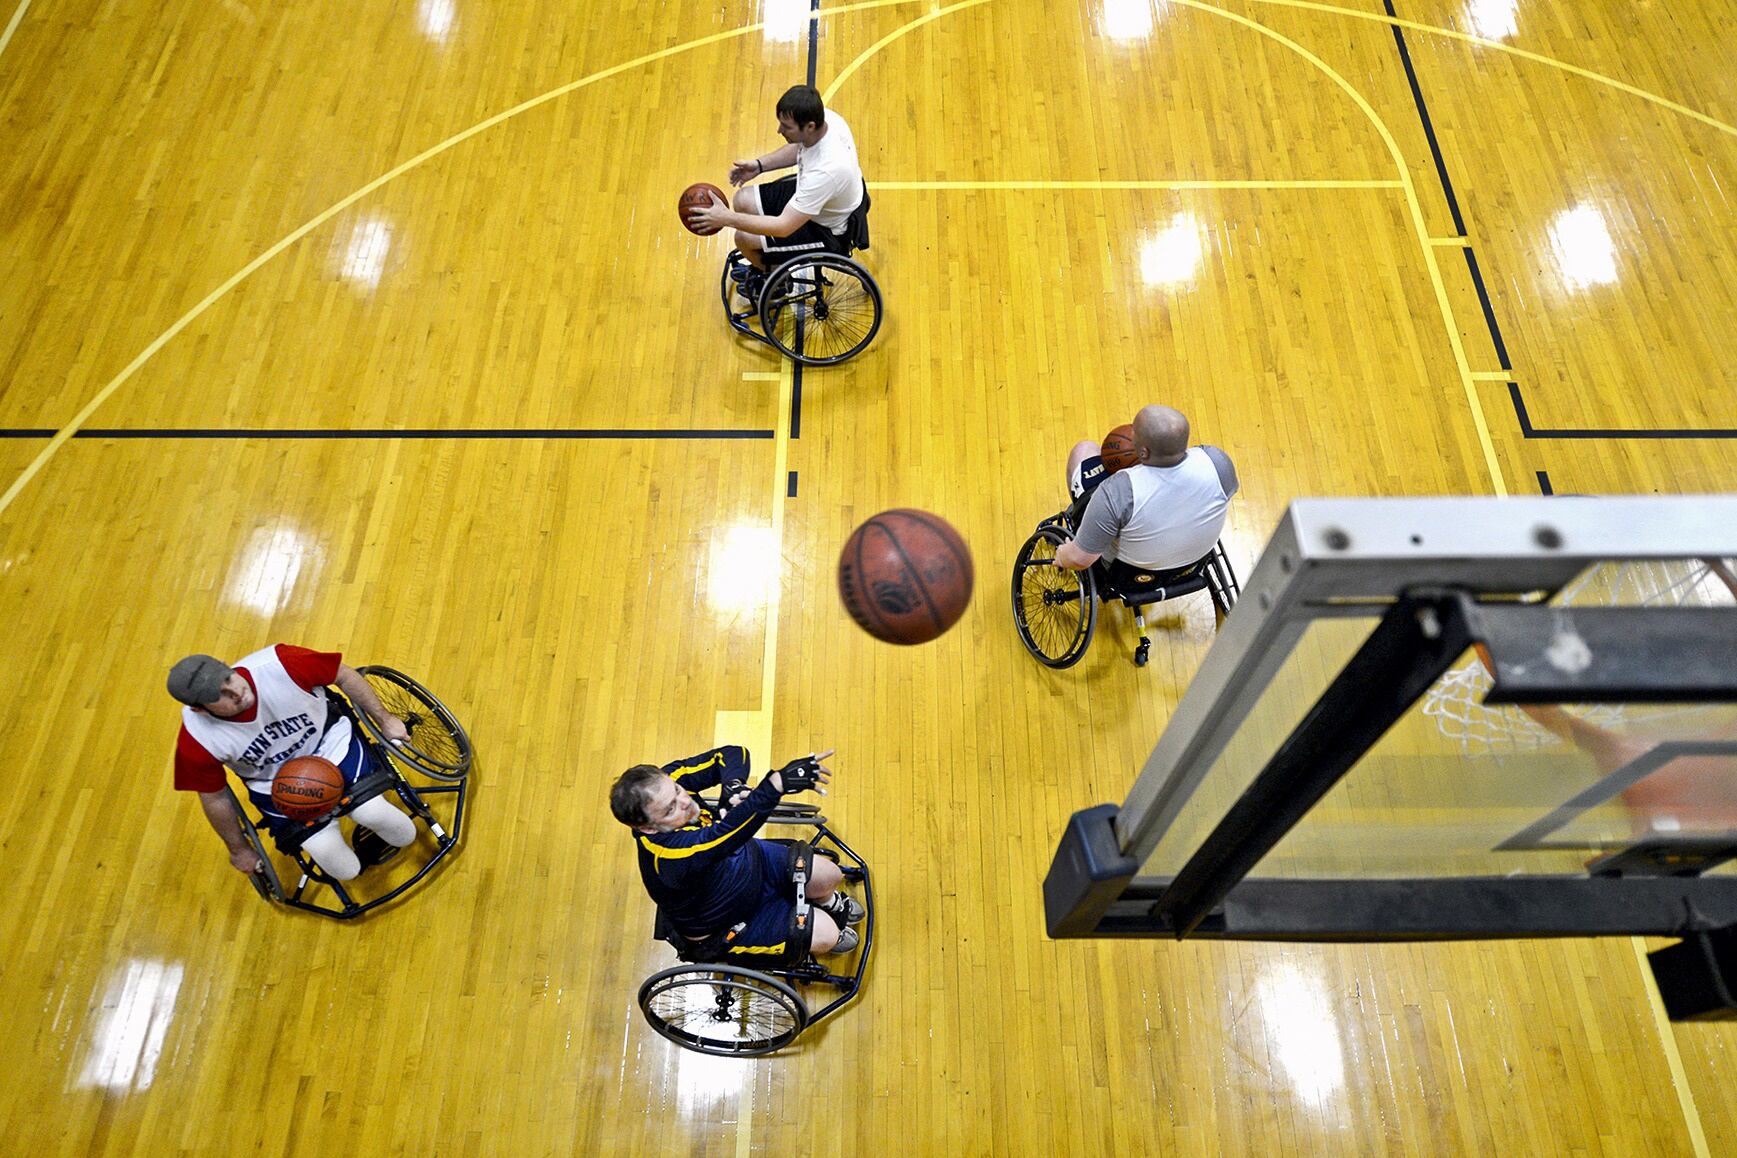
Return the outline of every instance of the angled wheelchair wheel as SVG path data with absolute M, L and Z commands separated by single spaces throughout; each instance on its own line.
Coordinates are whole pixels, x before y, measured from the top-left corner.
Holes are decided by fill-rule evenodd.
M 1090 570 L 1074 571 L 1055 562 L 1056 549 L 1067 539 L 1060 529 L 1050 524 L 1037 529 L 1020 549 L 1013 568 L 1012 593 L 1014 620 L 1023 643 L 1035 658 L 1053 668 L 1069 668 L 1083 656 L 1090 643 L 1095 624 L 1096 610 L 1094 579 Z
M 794 988 L 774 976 L 727 964 L 687 964 L 656 973 L 642 984 L 637 1000 L 649 1024 L 661 1036 L 689 1050 L 719 1056 L 755 1056 L 771 1053 L 792 1041 L 808 1023 L 808 1008 Z
M 828 365 L 843 362 L 865 348 L 879 330 L 884 305 L 877 284 L 860 264 L 838 254 L 820 253 L 793 259 L 769 274 L 760 296 L 759 311 L 764 337 L 787 356 L 806 365 Z
M 436 780 L 454 782 L 461 780 L 468 774 L 473 754 L 471 743 L 463 728 L 442 703 L 417 681 L 389 667 L 368 666 L 356 669 L 366 678 L 386 709 L 403 720 L 409 732 L 409 738 L 403 745 L 390 745 L 366 712 L 358 711 L 356 716 L 371 736 L 410 766 Z

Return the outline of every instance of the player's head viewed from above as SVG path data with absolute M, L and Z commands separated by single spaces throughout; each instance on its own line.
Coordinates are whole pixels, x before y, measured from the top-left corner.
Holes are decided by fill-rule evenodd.
M 618 821 L 638 831 L 648 833 L 675 831 L 698 820 L 700 809 L 693 797 L 655 765 L 637 765 L 624 772 L 611 789 L 610 803 L 612 812 Z
M 253 690 L 245 679 L 226 664 L 209 655 L 195 654 L 183 658 L 171 668 L 167 681 L 168 693 L 180 702 L 201 712 L 220 718 L 229 718 L 246 711 L 254 705 L 255 697 Z
M 1189 423 L 1182 413 L 1170 407 L 1155 404 L 1143 407 L 1136 415 L 1133 423 L 1137 458 L 1142 464 L 1160 467 L 1174 466 L 1182 462 L 1187 452 L 1189 435 Z

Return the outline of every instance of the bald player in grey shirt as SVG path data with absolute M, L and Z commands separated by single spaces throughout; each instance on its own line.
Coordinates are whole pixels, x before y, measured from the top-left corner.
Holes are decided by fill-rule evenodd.
M 1215 446 L 1188 447 L 1189 425 L 1185 416 L 1171 407 L 1153 405 L 1142 408 L 1133 422 L 1136 462 L 1095 487 L 1073 540 L 1058 548 L 1055 561 L 1073 570 L 1085 569 L 1101 558 L 1148 570 L 1166 570 L 1190 565 L 1209 553 L 1222 532 L 1229 501 L 1240 487 L 1230 456 Z M 1069 480 L 1079 469 L 1078 459 L 1098 452 L 1095 444 L 1082 443 L 1070 457 Z

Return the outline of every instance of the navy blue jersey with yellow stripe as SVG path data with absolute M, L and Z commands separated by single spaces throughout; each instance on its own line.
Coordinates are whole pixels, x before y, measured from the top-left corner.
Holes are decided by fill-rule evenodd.
M 722 819 L 702 806 L 697 822 L 674 832 L 636 833 L 642 878 L 649 895 L 683 935 L 698 938 L 717 933 L 752 915 L 760 900 L 764 875 L 764 860 L 753 846 L 754 836 L 780 798 L 767 777 Z M 748 777 L 749 755 L 741 746 L 725 746 L 663 766 L 663 771 L 690 793 Z

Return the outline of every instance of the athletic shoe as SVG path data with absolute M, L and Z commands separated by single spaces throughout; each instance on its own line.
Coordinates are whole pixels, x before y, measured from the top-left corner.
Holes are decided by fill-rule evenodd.
M 828 902 L 817 907 L 826 912 L 841 926 L 858 924 L 866 917 L 866 909 L 862 904 L 840 891 L 836 891 Z
M 840 930 L 838 939 L 834 947 L 827 951 L 830 955 L 843 955 L 854 951 L 860 943 L 860 936 L 857 929 L 847 926 Z

